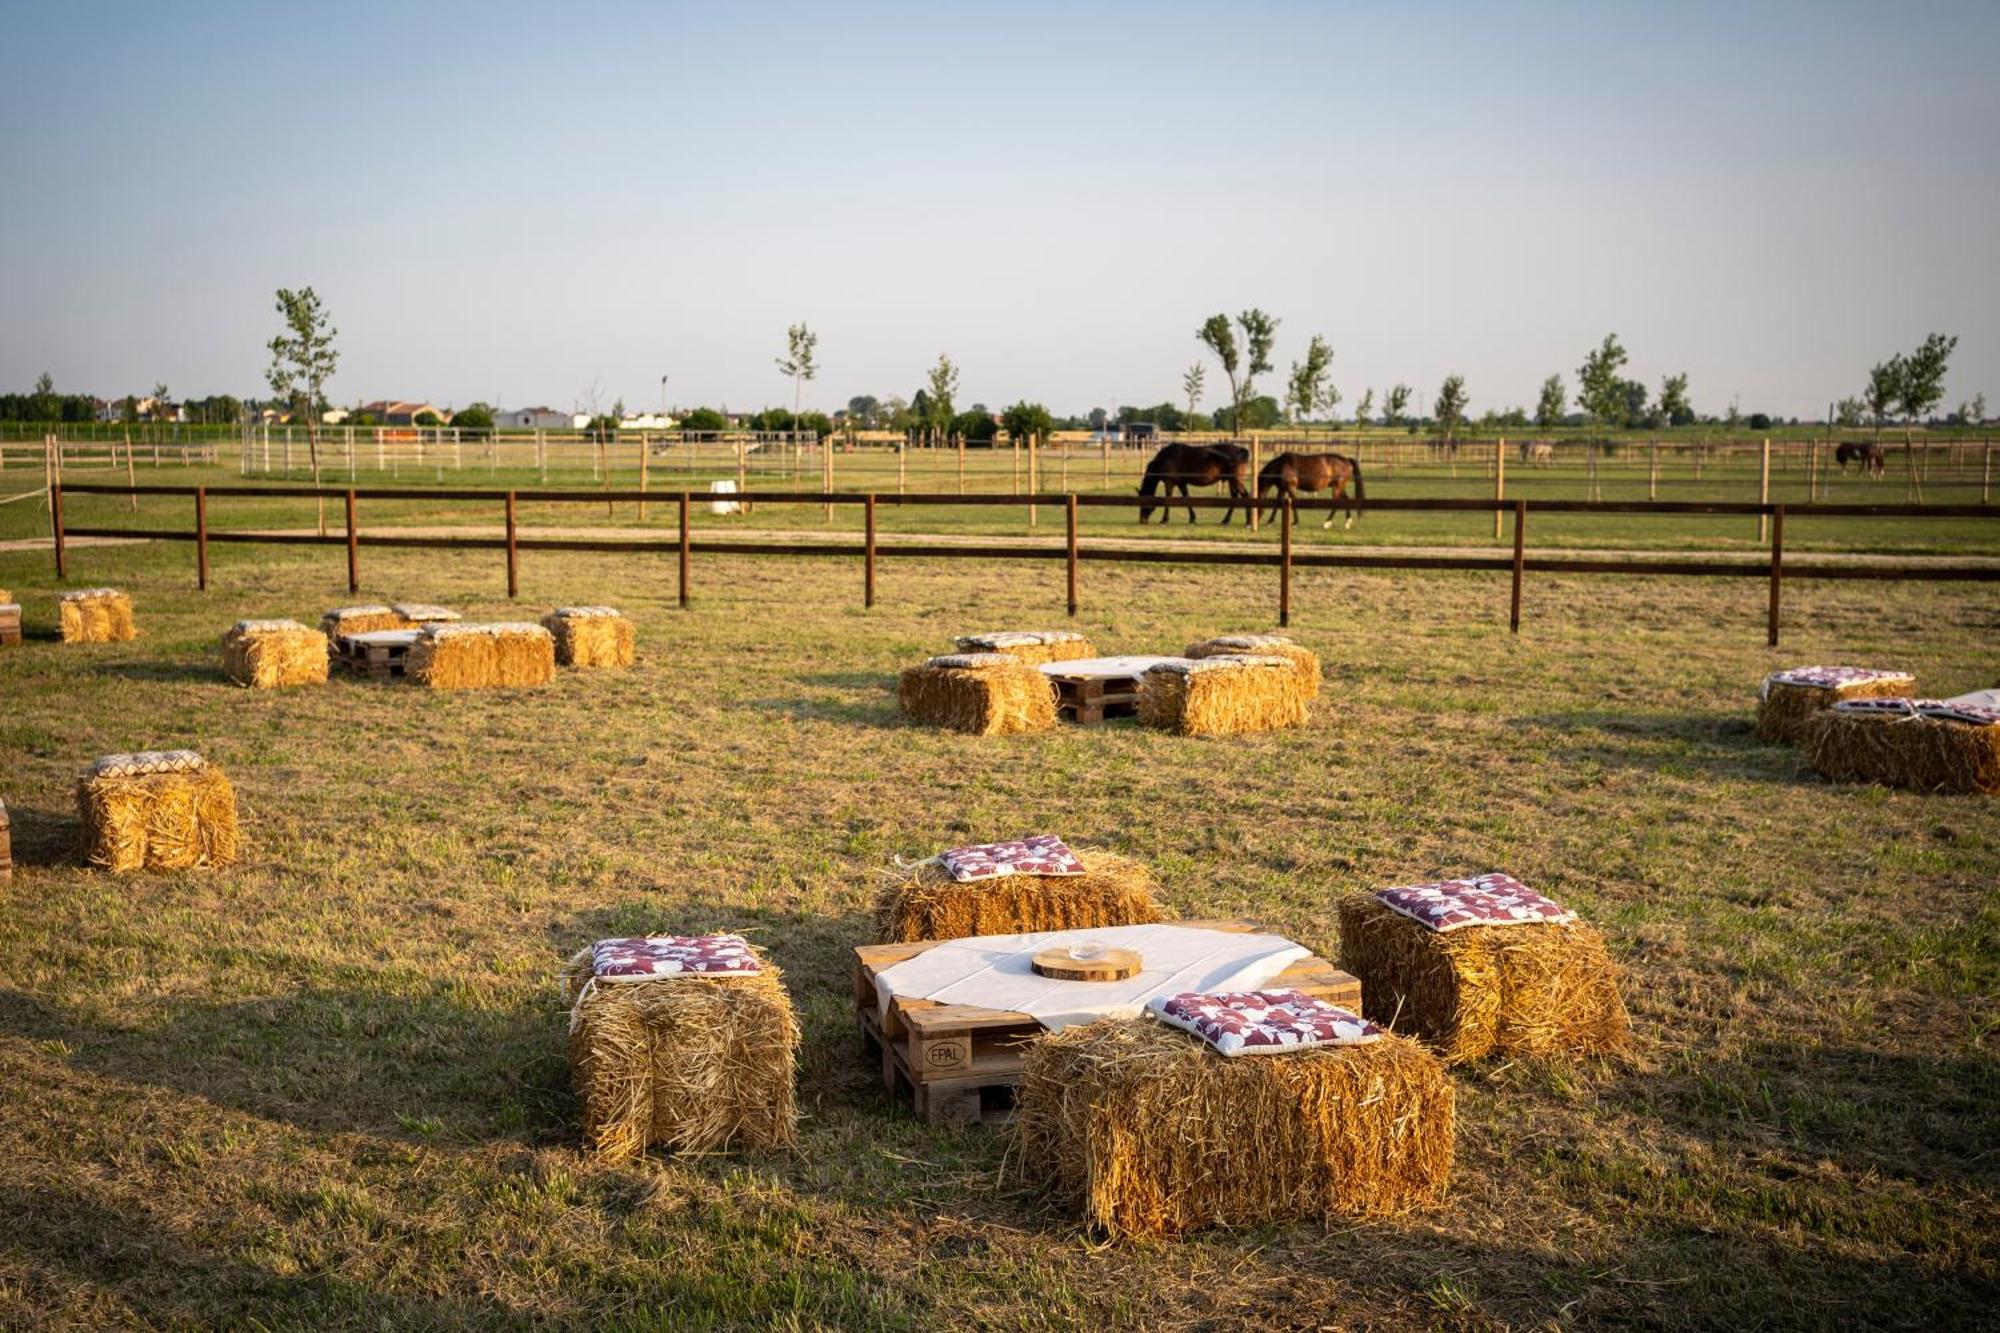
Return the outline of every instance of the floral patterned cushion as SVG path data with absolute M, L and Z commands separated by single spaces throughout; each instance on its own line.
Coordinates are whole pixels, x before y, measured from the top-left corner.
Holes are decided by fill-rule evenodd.
M 1917 706 L 1917 712 L 1923 717 L 1954 721 L 1974 726 L 2000 726 L 2000 709 L 1977 705 L 1953 703 L 1949 701 L 1920 701 Z
M 395 603 L 390 609 L 407 620 L 419 623 L 438 623 L 455 622 L 461 619 L 460 614 L 447 608 L 433 604 L 411 603 Z
M 621 614 L 617 609 L 606 606 L 566 606 L 555 608 L 552 613 L 554 617 L 565 619 L 611 619 L 620 618 Z
M 120 596 L 119 590 L 106 587 L 71 591 L 60 594 L 59 602 L 75 603 Z
M 1831 689 L 1857 684 L 1884 681 L 1914 681 L 1914 677 L 1906 672 L 1842 666 L 1808 666 L 1772 673 L 1766 677 L 1760 690 L 1760 697 L 1767 697 L 1773 684 Z
M 524 622 L 505 622 L 462 624 L 429 622 L 422 625 L 418 633 L 433 640 L 473 637 L 525 636 L 532 638 L 552 638 L 550 631 L 542 625 Z
M 1208 646 L 1255 654 L 1274 647 L 1291 646 L 1293 642 L 1288 636 L 1276 634 L 1234 634 L 1214 637 L 1206 641 Z
M 761 971 L 760 962 L 741 935 L 726 934 L 694 937 L 632 937 L 601 940 L 593 945 L 593 976 L 600 981 L 647 980 L 680 975 L 748 975 Z
M 1219 654 L 1201 658 L 1170 658 L 1148 668 L 1149 672 L 1173 673 L 1186 676 L 1263 667 L 1281 669 L 1289 672 L 1295 669 L 1292 662 L 1282 657 L 1248 654 Z
M 967 652 L 993 651 L 1013 647 L 1023 647 L 1082 641 L 1083 637 L 1079 632 L 1051 630 L 1047 631 L 1005 631 L 956 636 L 954 642 L 956 647 Z
M 1942 707 L 1937 701 L 1921 700 L 1899 697 L 1878 697 L 1836 701 L 1832 706 L 1832 711 L 1840 714 L 1903 717 L 1915 717 L 1920 705 L 1928 704 Z
M 1019 660 L 1008 654 L 996 652 L 967 652 L 935 656 L 927 661 L 926 666 L 951 669 L 978 669 L 1017 665 Z
M 113 754 L 103 756 L 94 761 L 86 772 L 86 778 L 116 777 L 131 777 L 157 773 L 194 771 L 206 767 L 206 761 L 199 753 L 191 750 L 172 750 Z
M 1441 932 L 1472 926 L 1531 924 L 1564 924 L 1575 920 L 1575 915 L 1505 873 L 1488 873 L 1477 877 L 1386 889 L 1374 895 L 1385 906 L 1432 930 Z
M 957 847 L 940 854 L 938 861 L 957 882 L 969 882 L 1017 874 L 1055 876 L 1075 876 L 1085 874 L 1083 863 L 1061 838 L 1054 835 L 1038 835 L 1019 840 Z
M 243 619 L 235 623 L 228 632 L 229 636 L 239 637 L 250 634 L 297 631 L 303 631 L 306 627 L 295 620 L 287 619 Z
M 1153 999 L 1147 1007 L 1164 1022 L 1197 1035 L 1222 1055 L 1278 1053 L 1318 1046 L 1353 1046 L 1377 1042 L 1383 1033 L 1375 1024 L 1339 1007 L 1292 989 L 1206 994 L 1190 992 Z

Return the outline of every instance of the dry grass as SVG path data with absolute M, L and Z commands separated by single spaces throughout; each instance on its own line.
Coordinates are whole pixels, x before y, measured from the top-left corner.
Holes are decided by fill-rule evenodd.
M 329 678 L 330 644 L 326 634 L 291 621 L 239 621 L 222 637 L 223 671 L 233 682 L 254 688 L 268 689 L 323 683 Z
M 1392 1214 L 1441 1200 L 1450 1177 L 1454 1153 L 1455 1089 L 1438 1060 L 1415 1043 L 1393 1036 L 1359 1046 L 1233 1058 L 1218 1055 L 1197 1037 L 1150 1020 L 1106 1021 L 1064 1029 L 1031 1044 L 1018 1096 L 1013 1171 L 1074 1201 L 1090 1225 L 1120 1238 L 1174 1236 L 1207 1226 L 1245 1226 L 1284 1220 Z
M 1154 897 L 1156 885 L 1151 869 L 1138 860 L 1101 849 L 1076 848 L 1086 873 L 1073 876 L 1013 875 L 968 882 L 958 882 L 934 859 L 889 871 L 874 910 L 874 942 L 901 942 L 1150 923 L 1169 919 Z
M 129 641 L 137 636 L 131 599 L 127 593 L 113 589 L 101 588 L 61 594 L 58 605 L 60 637 L 64 643 L 101 643 Z
M 1235 656 L 1208 657 L 1204 666 L 1189 670 L 1166 666 L 1151 668 L 1140 677 L 1136 713 L 1142 724 L 1179 735 L 1196 736 L 1240 735 L 1298 726 L 1306 720 L 1308 695 L 1294 662 L 1290 658 Z
M 116 872 L 144 870 L 169 871 L 230 866 L 239 859 L 240 839 L 235 791 L 225 775 L 212 765 L 192 770 L 123 776 L 86 777 L 77 784 L 76 797 L 83 833 L 85 856 L 89 863 Z
M 1214 637 L 1187 645 L 1183 656 L 1193 659 L 1227 655 L 1281 656 L 1292 664 L 1305 697 L 1308 701 L 1318 697 L 1322 680 L 1322 666 L 1317 654 L 1282 635 L 1270 634 L 1235 634 Z
M 1839 700 L 1880 697 L 1915 697 L 1914 681 L 1879 680 L 1857 682 L 1835 688 L 1826 688 L 1771 682 L 1763 690 L 1756 712 L 1756 733 L 1759 739 L 1771 743 L 1803 743 L 1811 724 L 1821 712 Z
M 557 665 L 581 668 L 614 668 L 631 666 L 635 660 L 636 634 L 632 622 L 612 608 L 606 607 L 559 607 L 543 618 L 542 623 L 554 638 Z
M 586 1146 L 603 1161 L 622 1161 L 657 1145 L 681 1154 L 711 1153 L 736 1148 L 773 1148 L 791 1144 L 795 1135 L 794 1066 L 800 1031 L 778 969 L 760 955 L 763 969 L 751 975 L 688 976 L 590 985 L 593 953 L 587 947 L 571 958 L 564 972 L 567 993 L 576 996 L 570 1018 L 568 1050 Z
M 436 689 L 503 688 L 547 685 L 555 675 L 555 647 L 551 632 L 537 624 L 504 622 L 485 624 L 428 624 L 406 657 L 406 674 L 411 681 Z
M 941 664 L 935 659 L 922 665 L 905 669 L 899 677 L 899 701 L 904 714 L 916 721 L 978 736 L 993 736 L 1049 730 L 1056 725 L 1056 689 L 1048 677 L 1019 659 L 964 667 Z
M 1599 933 L 1581 922 L 1469 927 L 1436 932 L 1380 903 L 1371 893 L 1356 893 L 1340 899 L 1340 965 L 1361 980 L 1366 1017 L 1430 1044 L 1452 1063 L 1494 1055 L 1533 1056 L 1618 1054 L 1629 1047 L 1629 1019 L 1618 988 L 1618 972 Z
M 1975 726 L 1949 719 L 1844 713 L 1827 709 L 1818 713 L 1802 736 L 1808 760 L 1819 774 L 1835 781 L 1873 783 L 1925 793 L 2000 794 L 2000 726 Z

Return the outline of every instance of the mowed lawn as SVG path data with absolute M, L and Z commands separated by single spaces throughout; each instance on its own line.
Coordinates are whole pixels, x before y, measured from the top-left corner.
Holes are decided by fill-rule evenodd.
M 71 587 L 112 582 L 135 594 L 143 635 L 131 645 L 58 646 L 46 553 L 0 554 L 0 582 L 28 605 L 29 644 L 0 652 L 0 793 L 12 814 L 16 869 L 0 924 L 0 1325 L 231 1327 L 1294 1327 L 1333 1324 L 1961 1325 L 1987 1319 L 2000 1292 L 2000 1072 L 1993 1047 L 2000 951 L 2000 816 L 1993 801 L 1825 785 L 1749 730 L 1757 680 L 1776 666 L 1832 660 L 1907 666 L 1933 694 L 2000 685 L 2000 590 L 1988 585 L 1788 586 L 1786 647 L 1765 649 L 1757 580 L 1531 579 L 1524 634 L 1505 632 L 1505 582 L 1485 575 L 1299 573 L 1293 633 L 1325 659 L 1327 688 L 1305 730 L 1232 740 L 1182 740 L 1121 725 L 985 741 L 909 727 L 896 714 L 893 674 L 967 629 L 1062 623 L 1060 567 L 894 561 L 882 569 L 880 606 L 860 610 L 856 562 L 703 557 L 692 611 L 675 609 L 668 560 L 528 554 L 521 603 L 506 603 L 492 553 L 367 552 L 364 595 L 441 600 L 479 618 L 522 618 L 563 602 L 614 602 L 639 622 L 640 663 L 627 673 L 564 673 L 546 690 L 445 695 L 338 679 L 323 689 L 253 694 L 220 677 L 215 637 L 238 616 L 312 617 L 348 598 L 338 552 L 218 550 L 213 591 L 195 593 L 186 547 L 79 550 Z M 997 1182 L 1006 1139 L 992 1131 L 925 1128 L 887 1099 L 852 1030 L 848 965 L 885 865 L 954 843 L 1041 830 L 1148 859 L 1183 915 L 1253 915 L 1331 955 L 1342 892 L 1505 867 L 1603 927 L 1624 967 L 1639 1050 L 1630 1064 L 1493 1062 L 1460 1070 L 1458 1169 L 1443 1207 L 1382 1222 L 1285 1225 L 1156 1245 L 1097 1245 L 1058 1202 Z M 797 1151 L 598 1168 L 581 1156 L 555 974 L 567 953 L 608 933 L 744 930 L 780 963 L 804 1022 Z M 72 782 L 97 753 L 188 744 L 223 765 L 240 790 L 248 856 L 226 872 L 112 878 L 78 864 Z M 1251 570 L 1092 565 L 1077 625 L 1108 651 L 1172 650 L 1209 632 L 1270 628 L 1270 578 Z

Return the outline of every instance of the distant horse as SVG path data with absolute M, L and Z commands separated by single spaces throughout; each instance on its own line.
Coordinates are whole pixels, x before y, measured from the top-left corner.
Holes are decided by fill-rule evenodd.
M 1227 483 L 1231 499 L 1248 501 L 1250 495 L 1242 478 L 1250 456 L 1247 447 L 1233 444 L 1197 445 L 1174 443 L 1162 447 L 1148 463 L 1137 494 L 1150 498 L 1158 491 L 1162 497 L 1161 524 L 1168 522 L 1170 510 L 1166 505 L 1177 487 L 1182 499 L 1188 499 L 1190 486 L 1206 487 Z M 1148 523 L 1155 506 L 1147 505 L 1140 508 L 1139 522 Z M 1233 503 L 1226 512 L 1222 524 L 1227 525 L 1236 510 Z M 1187 510 L 1190 523 L 1197 521 L 1195 510 L 1190 505 Z
M 1360 465 L 1356 459 L 1337 453 L 1307 455 L 1287 452 L 1277 456 L 1263 467 L 1257 479 L 1257 499 L 1261 506 L 1267 492 L 1275 489 L 1280 498 L 1294 498 L 1301 491 L 1311 494 L 1330 487 L 1332 501 L 1343 500 L 1349 481 L 1353 486 L 1353 498 L 1347 507 L 1346 529 L 1351 527 L 1358 509 L 1365 501 L 1365 489 Z M 1333 517 L 1330 509 L 1324 527 L 1332 527 Z M 1278 500 L 1271 501 L 1271 514 L 1276 516 Z
M 1552 466 L 1555 458 L 1555 448 L 1552 442 L 1544 441 L 1527 441 L 1520 444 L 1520 457 L 1523 462 L 1538 466 Z
M 1885 472 L 1885 458 L 1880 445 L 1872 442 L 1849 442 L 1841 442 L 1836 449 L 1835 458 L 1842 472 L 1846 472 L 1850 462 L 1859 462 L 1864 473 L 1880 478 Z

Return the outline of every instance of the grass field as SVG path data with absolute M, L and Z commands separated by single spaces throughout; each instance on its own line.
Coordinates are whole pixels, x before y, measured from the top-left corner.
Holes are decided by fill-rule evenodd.
M 693 610 L 673 610 L 670 570 L 601 556 L 534 556 L 533 603 L 616 602 L 639 622 L 640 665 L 520 693 L 448 695 L 346 682 L 284 695 L 238 691 L 220 678 L 215 637 L 238 616 L 312 616 L 347 599 L 338 554 L 219 548 L 215 592 L 193 592 L 186 549 L 91 549 L 80 577 L 134 592 L 144 635 L 131 645 L 55 645 L 47 551 L 0 553 L 0 582 L 28 605 L 30 644 L 0 653 L 0 792 L 13 816 L 17 870 L 0 915 L 0 1325 L 223 1327 L 1195 1327 L 1352 1325 L 1965 1326 L 1987 1320 L 2000 1290 L 1999 816 L 1992 801 L 1823 785 L 1749 731 L 1756 681 L 1773 667 L 1827 659 L 1904 665 L 1939 695 L 2000 684 L 2000 589 L 1973 585 L 1797 586 L 1782 654 L 1761 647 L 1762 586 L 1753 581 L 1548 578 L 1532 584 L 1526 633 L 1509 636 L 1497 577 L 1300 571 L 1294 633 L 1325 659 L 1329 686 L 1303 732 L 1203 743 L 1114 726 L 984 742 L 903 725 L 892 674 L 964 629 L 1059 620 L 1054 582 L 941 561 L 887 565 L 878 609 L 857 608 L 852 562 L 705 557 Z M 889 1103 L 852 1035 L 846 959 L 889 858 L 1041 829 L 1149 859 L 1183 915 L 1256 915 L 1325 953 L 1337 949 L 1333 901 L 1347 890 L 1504 866 L 1604 927 L 1627 975 L 1639 1053 L 1630 1065 L 1489 1063 L 1462 1070 L 1458 1173 L 1445 1206 L 1392 1221 L 1201 1235 L 1175 1245 L 1097 1247 L 1048 1199 L 996 1184 L 1004 1142 L 989 1132 L 924 1128 Z M 606 933 L 741 929 L 772 950 L 802 1012 L 802 1142 L 795 1153 L 597 1168 L 580 1156 L 554 976 L 569 951 Z M 99 752 L 192 744 L 226 767 L 242 794 L 249 858 L 223 873 L 109 878 L 76 864 L 72 781 Z M 1082 627 L 1105 649 L 1144 651 L 1269 622 L 1234 570 L 1093 568 Z M 363 589 L 512 618 L 492 556 L 371 551 Z

